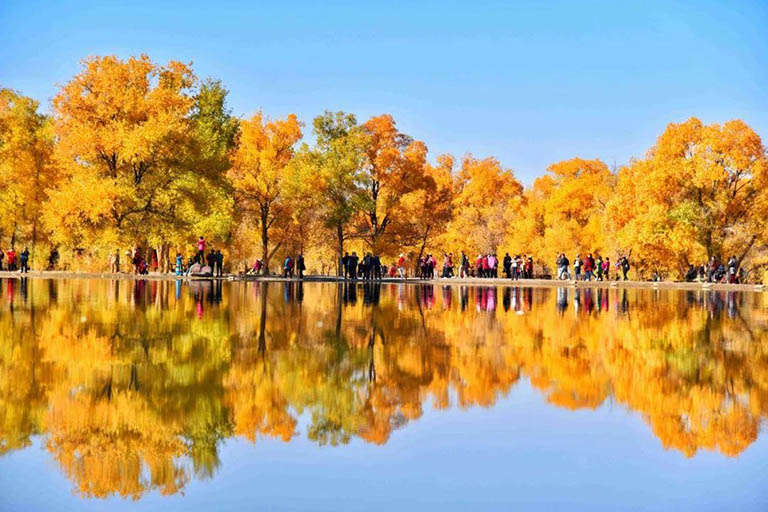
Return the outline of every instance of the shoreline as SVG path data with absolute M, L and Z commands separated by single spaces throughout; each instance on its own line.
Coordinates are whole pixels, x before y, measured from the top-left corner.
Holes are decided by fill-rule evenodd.
M 765 292 L 768 287 L 758 284 L 730 284 L 699 282 L 680 282 L 662 281 L 658 282 L 642 281 L 579 281 L 567 280 L 523 279 L 515 281 L 503 278 L 438 278 L 425 280 L 416 278 L 385 278 L 378 281 L 383 284 L 428 284 L 446 286 L 505 286 L 547 288 L 558 288 L 562 287 L 579 288 L 657 289 L 693 291 L 708 290 Z M 117 279 L 121 280 L 202 281 L 217 280 L 239 282 L 292 282 L 357 283 L 376 282 L 359 279 L 355 280 L 346 280 L 333 276 L 309 275 L 302 280 L 283 278 L 277 275 L 265 277 L 234 275 L 227 275 L 220 277 L 188 276 L 177 276 L 173 274 L 152 273 L 145 275 L 137 275 L 130 273 L 106 273 L 55 271 L 31 271 L 23 275 L 16 271 L 0 271 L 0 278 L 71 279 Z

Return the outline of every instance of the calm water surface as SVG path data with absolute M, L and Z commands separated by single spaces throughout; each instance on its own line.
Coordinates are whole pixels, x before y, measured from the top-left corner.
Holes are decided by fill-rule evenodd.
M 768 406 L 768 294 L 709 292 L 368 285 L 26 279 L 0 281 L 0 510 L 435 510 L 768 510 L 768 445 L 763 432 Z

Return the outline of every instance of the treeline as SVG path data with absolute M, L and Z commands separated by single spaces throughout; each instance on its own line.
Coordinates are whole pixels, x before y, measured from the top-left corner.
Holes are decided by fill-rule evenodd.
M 137 247 L 157 249 L 161 266 L 166 270 L 177 251 L 188 256 L 200 234 L 224 250 L 234 272 L 259 256 L 269 268 L 288 254 L 305 253 L 310 272 L 334 272 L 342 251 L 375 252 L 386 260 L 407 252 L 415 262 L 421 254 L 446 252 L 531 254 L 539 264 L 552 269 L 557 253 L 629 255 L 641 278 L 653 272 L 677 278 L 691 265 L 735 255 L 755 279 L 768 254 L 768 158 L 760 137 L 740 119 L 706 126 L 696 118 L 668 126 L 645 156 L 613 171 L 600 160 L 571 159 L 553 164 L 528 188 L 494 158 L 439 156 L 429 160 L 426 144 L 399 130 L 393 117 L 385 114 L 360 122 L 353 114 L 324 112 L 307 127 L 293 114 L 269 120 L 260 113 L 242 120 L 227 108 L 227 90 L 219 80 L 198 80 L 190 65 L 172 61 L 162 66 L 143 56 L 124 60 L 111 56 L 86 58 L 82 71 L 61 87 L 52 102 L 51 115 L 41 113 L 38 102 L 9 89 L 0 89 L 0 248 L 29 246 L 34 269 L 44 267 L 50 249 L 58 248 L 64 266 L 75 269 L 105 269 L 110 252 Z

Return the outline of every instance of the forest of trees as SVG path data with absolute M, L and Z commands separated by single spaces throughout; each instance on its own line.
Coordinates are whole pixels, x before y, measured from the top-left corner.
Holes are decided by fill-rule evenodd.
M 197 78 L 190 65 L 172 61 L 162 66 L 146 56 L 124 59 L 108 56 L 86 58 L 79 73 L 58 89 L 47 114 L 35 100 L 9 89 L 0 89 L 0 249 L 30 247 L 33 268 L 41 268 L 53 246 L 60 252 L 63 266 L 73 269 L 105 270 L 109 253 L 134 247 L 155 248 L 165 270 L 178 250 L 188 256 L 200 234 L 224 250 L 233 271 L 260 256 L 271 267 L 286 254 L 305 253 L 310 272 L 335 272 L 339 253 L 345 250 L 378 253 L 387 261 L 403 251 L 412 255 L 447 252 L 532 254 L 537 262 L 552 265 L 557 254 L 602 253 L 610 256 L 630 254 L 639 278 L 655 272 L 670 278 L 679 277 L 689 265 L 735 255 L 748 270 L 762 269 L 768 261 L 768 157 L 760 137 L 742 120 L 706 125 L 696 118 L 669 124 L 646 154 L 614 170 L 598 159 L 575 158 L 551 164 L 528 188 L 494 157 L 429 155 L 426 143 L 400 131 L 393 116 L 382 114 L 361 122 L 351 113 L 325 112 L 306 124 L 292 114 L 269 120 L 261 112 L 241 120 L 227 107 L 227 90 L 219 80 Z

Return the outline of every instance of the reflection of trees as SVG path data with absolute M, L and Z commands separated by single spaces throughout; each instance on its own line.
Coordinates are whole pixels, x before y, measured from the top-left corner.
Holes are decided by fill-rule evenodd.
M 303 421 L 310 440 L 335 446 L 357 437 L 373 443 L 385 443 L 396 429 L 420 417 L 426 401 L 436 408 L 491 406 L 523 376 L 553 404 L 570 409 L 598 407 L 608 399 L 641 413 L 664 445 L 690 455 L 703 448 L 737 456 L 755 439 L 768 405 L 768 316 L 760 295 L 729 295 L 713 292 L 688 294 L 566 289 L 558 290 L 441 288 L 437 295 L 432 285 L 401 288 L 376 284 L 316 285 L 286 294 L 284 286 L 245 282 L 222 288 L 207 282 L 188 286 L 188 293 L 179 293 L 176 283 L 167 282 L 29 281 L 26 302 L 16 282 L 3 281 L 0 311 L 0 454 L 29 445 L 31 436 L 42 432 L 53 456 L 84 496 L 140 496 L 151 489 L 174 494 L 192 477 L 211 477 L 219 466 L 218 447 L 221 440 L 237 434 L 253 442 L 265 436 L 291 441 Z M 364 300 L 356 301 L 359 286 Z

